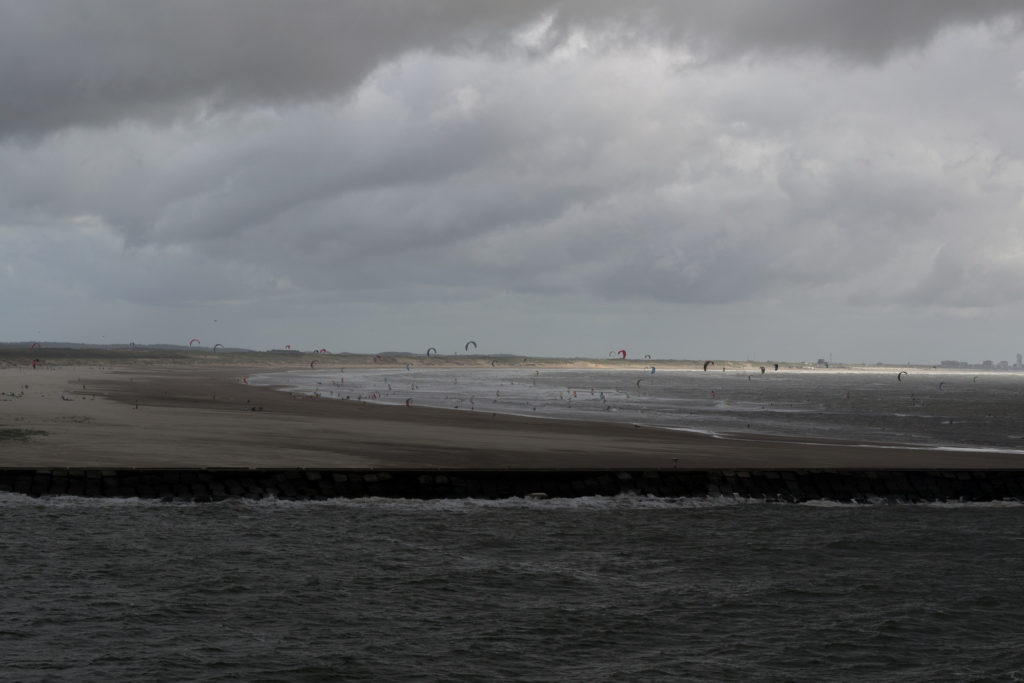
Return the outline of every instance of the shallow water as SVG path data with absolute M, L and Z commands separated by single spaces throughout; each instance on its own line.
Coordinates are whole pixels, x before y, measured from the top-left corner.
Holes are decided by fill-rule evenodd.
M 619 421 L 720 433 L 748 432 L 871 443 L 892 442 L 934 447 L 996 449 L 1024 452 L 1024 373 L 979 373 L 920 371 L 897 378 L 894 372 L 848 372 L 833 370 L 794 370 L 764 373 L 662 370 L 652 373 L 639 370 L 538 370 L 527 368 L 441 369 L 392 368 L 341 371 L 288 372 L 249 378 L 250 384 L 285 384 L 290 390 L 333 399 L 365 400 L 398 405 L 430 406 L 509 413 L 545 417 Z
M 482 680 L 500 678 L 537 681 L 712 680 L 1019 680 L 1024 677 L 1024 584 L 1024 507 L 1014 504 L 840 505 L 823 501 L 800 506 L 717 499 L 588 498 L 572 500 L 438 501 L 344 500 L 292 503 L 278 501 L 166 504 L 130 500 L 36 499 L 0 493 L 0 587 L 0 662 L 11 680 Z

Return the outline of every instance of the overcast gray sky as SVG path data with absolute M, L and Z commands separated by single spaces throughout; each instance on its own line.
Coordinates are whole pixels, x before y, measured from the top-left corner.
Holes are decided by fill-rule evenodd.
M 363 352 L 394 350 L 455 352 L 473 338 L 480 353 L 605 357 L 611 349 L 656 357 L 911 362 L 1014 360 L 1024 343 L 1024 11 L 1014 1 L 742 0 L 645 2 L 309 1 L 0 0 L 0 341 L 28 340 L 202 344 Z

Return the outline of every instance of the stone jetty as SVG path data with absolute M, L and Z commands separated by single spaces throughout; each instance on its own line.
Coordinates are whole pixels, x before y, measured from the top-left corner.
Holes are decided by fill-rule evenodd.
M 36 497 L 69 496 L 208 502 L 242 498 L 251 499 L 314 500 L 334 498 L 381 497 L 419 499 L 468 498 L 496 499 L 517 497 L 558 498 L 628 494 L 663 497 L 735 497 L 783 502 L 798 502 L 821 499 L 850 502 L 890 501 L 895 502 L 1024 500 L 1024 470 L 925 470 L 830 469 L 712 470 L 672 469 L 558 470 L 484 469 L 465 470 L 379 469 L 249 469 L 227 468 L 189 469 L 146 469 L 0 468 L 0 490 Z

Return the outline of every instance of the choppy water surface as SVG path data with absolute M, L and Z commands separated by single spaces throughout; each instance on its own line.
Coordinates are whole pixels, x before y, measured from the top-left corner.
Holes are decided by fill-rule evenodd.
M 578 500 L 245 502 L 162 504 L 129 500 L 35 499 L 5 493 L 0 496 L 0 587 L 0 665 L 8 680 L 568 680 L 590 681 L 675 680 L 1021 680 L 1024 676 L 1024 538 L 1024 508 L 1017 505 L 786 505 L 707 499 L 586 498 Z
M 1024 450 L 1024 373 L 915 370 L 899 379 L 894 371 L 791 370 L 778 372 L 656 370 L 537 370 L 529 368 L 421 369 L 409 368 L 276 373 L 248 379 L 251 384 L 284 384 L 294 391 L 334 398 L 491 411 L 547 417 L 621 421 L 714 432 L 750 432 L 814 438 L 829 438 L 868 442 L 898 442 L 922 446 Z

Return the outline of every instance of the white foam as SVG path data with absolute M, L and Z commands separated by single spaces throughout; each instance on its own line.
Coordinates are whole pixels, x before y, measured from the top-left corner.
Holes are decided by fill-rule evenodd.
M 158 499 L 143 499 L 136 497 L 125 498 L 117 497 L 91 497 L 64 495 L 45 495 L 37 497 L 14 492 L 0 492 L 0 507 L 9 507 L 82 508 L 122 508 L 155 507 L 171 504 L 188 505 L 193 504 L 182 501 L 177 501 L 173 503 L 165 503 Z

